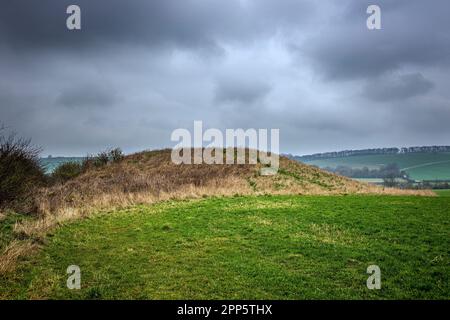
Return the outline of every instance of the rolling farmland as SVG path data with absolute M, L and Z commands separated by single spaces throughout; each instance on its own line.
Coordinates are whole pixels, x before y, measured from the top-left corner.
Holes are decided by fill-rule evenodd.
M 370 155 L 350 156 L 346 157 L 304 161 L 304 163 L 318 166 L 322 168 L 326 167 L 330 167 L 334 168 L 341 165 L 353 168 L 361 168 L 366 166 L 370 169 L 374 169 L 392 163 L 397 163 L 399 167 L 407 172 L 413 180 L 450 180 L 450 153 L 409 153 L 407 154 L 384 154 Z

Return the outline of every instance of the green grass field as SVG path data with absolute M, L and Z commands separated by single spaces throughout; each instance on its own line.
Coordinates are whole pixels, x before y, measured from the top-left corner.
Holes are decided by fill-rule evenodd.
M 0 298 L 105 299 L 368 299 L 401 298 L 449 299 L 450 199 L 445 197 L 344 196 L 262 196 L 256 197 L 214 198 L 199 200 L 170 202 L 149 206 L 140 206 L 99 215 L 63 226 L 50 236 L 40 253 L 22 262 L 18 271 L 0 279 Z M 81 267 L 82 290 L 70 290 L 66 288 L 66 268 L 73 264 Z M 366 268 L 374 263 L 381 268 L 382 290 L 368 290 Z
M 14 239 L 13 230 L 15 223 L 26 219 L 30 219 L 30 217 L 10 212 L 2 219 L 0 219 L 0 252 L 4 252 L 3 251 L 8 244 Z
M 408 172 L 411 178 L 417 180 L 450 180 L 450 153 L 413 153 L 409 154 L 397 154 L 375 155 L 355 156 L 309 161 L 305 163 L 322 167 L 337 167 L 338 165 L 342 165 L 354 168 L 361 168 L 365 166 L 372 169 L 378 168 L 382 165 L 393 163 L 397 163 L 401 168 Z
M 441 190 L 434 190 L 435 193 L 441 197 L 450 197 L 450 189 L 445 189 Z

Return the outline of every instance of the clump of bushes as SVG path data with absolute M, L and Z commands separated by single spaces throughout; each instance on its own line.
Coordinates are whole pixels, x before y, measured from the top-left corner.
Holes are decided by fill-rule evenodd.
M 86 170 L 92 167 L 101 167 L 106 165 L 110 163 L 115 163 L 119 162 L 124 158 L 124 154 L 120 148 L 115 148 L 99 152 L 97 155 L 91 156 L 87 156 L 84 160 L 82 166 L 84 170 Z
M 92 168 L 102 167 L 111 163 L 115 163 L 119 162 L 124 158 L 124 154 L 120 148 L 115 148 L 113 149 L 107 150 L 99 152 L 97 155 L 92 156 L 88 156 L 81 162 L 67 162 L 62 164 L 55 169 L 51 176 L 53 181 L 57 183 L 63 183 L 76 177 Z
M 63 183 L 74 178 L 78 176 L 83 172 L 83 168 L 82 163 L 73 161 L 74 162 L 67 162 L 60 165 L 55 169 L 51 175 L 52 180 L 55 182 Z
M 35 196 L 39 189 L 52 183 L 63 183 L 76 177 L 92 167 L 100 167 L 112 163 L 120 162 L 124 157 L 120 148 L 112 149 L 100 152 L 95 156 L 88 156 L 82 163 L 74 162 L 70 162 L 62 164 L 56 168 L 54 172 L 49 176 L 45 174 L 45 168 L 41 165 L 40 158 L 41 149 L 33 145 L 30 140 L 18 137 L 14 134 L 7 134 L 4 127 L 0 127 L 0 210 L 10 210 L 23 213 L 30 213 L 36 211 Z
M 39 156 L 41 149 L 31 144 L 31 140 L 20 138 L 13 134 L 6 135 L 4 128 L 0 128 L 0 208 L 14 210 L 20 212 L 29 213 L 34 209 L 33 200 L 33 195 L 38 188 L 46 184 L 47 181 L 44 169 L 40 164 Z
M 120 162 L 124 157 L 124 155 L 121 149 L 119 148 L 115 148 L 109 151 L 109 157 L 110 161 L 115 162 Z
M 107 165 L 109 161 L 109 151 L 102 151 L 97 154 L 97 155 L 93 157 L 93 162 L 94 166 L 99 167 L 101 167 Z

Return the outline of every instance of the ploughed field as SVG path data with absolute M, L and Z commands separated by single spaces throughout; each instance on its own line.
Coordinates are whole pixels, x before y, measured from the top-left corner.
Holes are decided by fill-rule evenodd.
M 432 197 L 373 195 L 343 196 L 306 196 L 278 195 L 270 196 L 220 197 L 181 201 L 172 201 L 102 213 L 64 225 L 48 235 L 41 250 L 21 261 L 16 271 L 0 276 L 0 298 L 122 299 L 375 299 L 398 298 L 450 299 L 449 277 L 450 273 L 450 197 Z M 69 265 L 78 265 L 81 270 L 81 290 L 69 290 L 66 285 L 67 277 L 66 270 Z M 368 265 L 378 265 L 381 270 L 381 290 L 369 290 L 365 284 L 369 276 L 366 272 Z

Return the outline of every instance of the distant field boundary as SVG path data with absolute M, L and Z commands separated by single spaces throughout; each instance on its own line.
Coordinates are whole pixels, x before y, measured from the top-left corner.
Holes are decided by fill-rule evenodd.
M 431 162 L 418 165 L 402 168 L 400 169 L 403 170 L 408 170 L 423 167 L 429 166 L 437 164 L 446 163 L 450 162 L 450 160 L 447 160 L 443 161 Z
M 419 147 L 413 147 L 391 148 L 379 148 L 369 149 L 351 150 L 347 150 L 332 152 L 318 153 L 309 155 L 297 156 L 288 154 L 287 157 L 293 159 L 300 161 L 327 160 L 326 159 L 342 158 L 354 156 L 388 155 L 402 154 L 421 153 L 450 153 L 450 146 L 423 146 Z
M 325 169 L 329 168 L 333 171 L 339 167 L 344 176 L 352 176 L 344 174 L 350 170 L 354 170 L 367 168 L 369 171 L 379 169 L 387 166 L 391 164 L 396 164 L 399 170 L 407 173 L 410 179 L 417 181 L 444 181 L 446 182 L 450 180 L 450 152 L 415 152 L 411 153 L 395 153 L 373 154 L 354 154 L 346 156 L 326 158 L 308 159 L 294 156 L 294 160 L 310 165 L 314 165 L 320 168 Z M 372 175 L 367 178 L 376 176 Z

